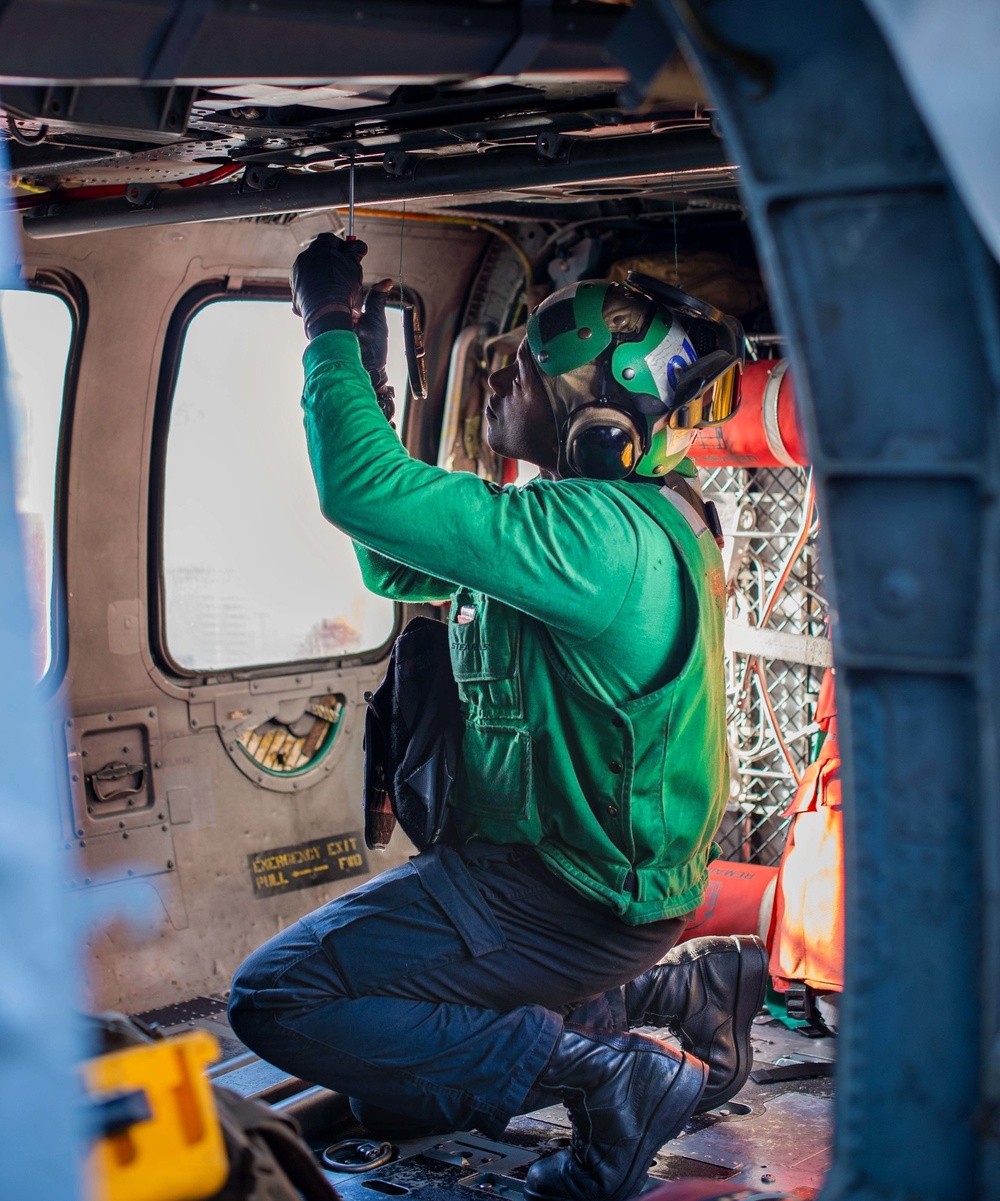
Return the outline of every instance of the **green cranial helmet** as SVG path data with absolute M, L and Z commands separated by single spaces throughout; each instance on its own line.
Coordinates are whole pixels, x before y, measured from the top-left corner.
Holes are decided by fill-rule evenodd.
M 728 419 L 738 403 L 737 373 L 742 364 L 743 329 L 732 319 L 675 288 L 632 272 L 625 284 L 604 280 L 582 281 L 557 291 L 536 307 L 527 321 L 526 339 L 560 432 L 561 469 L 568 474 L 615 479 L 634 475 L 652 477 L 664 475 L 682 461 L 698 427 Z

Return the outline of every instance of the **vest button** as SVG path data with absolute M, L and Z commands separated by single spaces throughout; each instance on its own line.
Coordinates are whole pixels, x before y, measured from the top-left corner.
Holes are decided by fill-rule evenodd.
M 618 808 L 612 804 L 609 804 L 606 809 L 608 815 L 613 818 L 618 815 Z
M 618 761 L 612 761 L 609 765 L 610 770 L 615 774 L 620 774 L 623 769 L 622 764 Z
M 624 728 L 625 723 L 622 717 L 616 714 L 612 719 L 612 725 L 616 728 Z

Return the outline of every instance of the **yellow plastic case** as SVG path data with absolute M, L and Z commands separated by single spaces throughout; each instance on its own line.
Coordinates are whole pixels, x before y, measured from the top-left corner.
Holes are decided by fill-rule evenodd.
M 219 1057 L 219 1044 L 209 1033 L 198 1030 L 162 1041 L 100 1056 L 83 1064 L 86 1089 L 92 1097 L 124 1091 L 144 1090 L 152 1117 L 97 1141 L 88 1157 L 88 1201 L 202 1201 L 220 1189 L 228 1176 L 228 1160 L 210 1085 L 203 1069 Z

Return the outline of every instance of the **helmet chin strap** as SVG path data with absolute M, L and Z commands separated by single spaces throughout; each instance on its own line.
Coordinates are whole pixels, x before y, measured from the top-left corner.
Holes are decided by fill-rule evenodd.
M 553 420 L 555 435 L 555 446 L 557 459 L 556 472 L 559 478 L 566 478 L 575 474 L 566 460 L 564 434 L 571 415 L 577 406 L 569 406 L 551 385 L 548 379 L 539 371 L 533 355 L 529 350 L 527 357 L 530 362 L 535 384 L 541 389 L 547 401 Z
M 547 400 L 553 419 L 560 459 L 562 458 L 561 439 L 561 433 L 571 410 L 566 406 L 550 387 L 547 379 L 539 370 L 533 354 L 528 347 L 526 357 L 529 363 L 533 378 L 532 382 L 535 387 L 539 388 Z

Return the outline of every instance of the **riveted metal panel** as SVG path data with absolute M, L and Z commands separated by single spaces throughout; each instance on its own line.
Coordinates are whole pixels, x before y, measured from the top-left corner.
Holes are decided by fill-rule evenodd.
M 801 328 L 802 346 L 830 401 L 815 410 L 816 434 L 811 446 L 812 460 L 870 460 L 888 467 L 969 463 L 981 450 L 986 428 L 990 384 L 978 342 L 974 300 L 962 272 L 953 268 L 964 253 L 952 201 L 943 189 L 820 199 L 772 209 L 773 228 L 784 244 L 786 261 L 797 265 L 787 284 Z M 825 282 L 821 296 L 811 289 L 818 278 Z M 892 278 L 891 302 L 882 284 Z M 953 405 L 960 406 L 960 420 L 954 419 Z
M 845 665 L 864 664 L 865 656 L 898 655 L 916 659 L 946 661 L 966 671 L 976 647 L 977 594 L 973 588 L 959 589 L 948 583 L 963 577 L 978 554 L 981 534 L 979 492 L 974 481 L 934 479 L 878 479 L 846 480 L 840 476 L 829 481 L 825 492 L 829 515 L 826 525 L 827 544 L 851 587 L 839 592 L 837 660 Z

